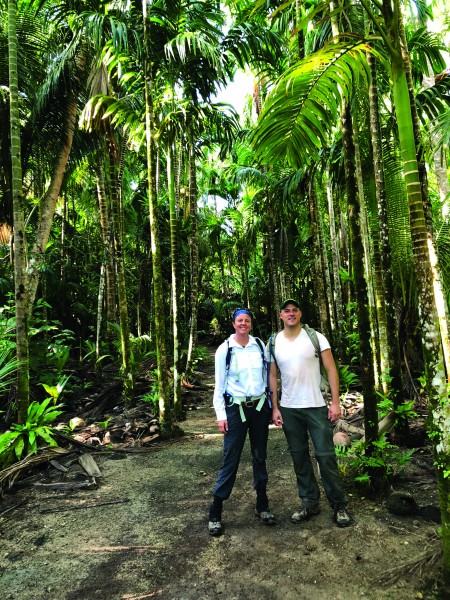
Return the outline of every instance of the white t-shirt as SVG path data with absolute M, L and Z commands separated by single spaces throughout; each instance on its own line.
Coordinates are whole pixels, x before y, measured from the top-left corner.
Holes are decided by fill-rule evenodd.
M 325 402 L 320 389 L 320 360 L 315 355 L 315 349 L 306 331 L 302 328 L 299 335 L 293 340 L 286 339 L 283 330 L 276 335 L 275 340 L 274 356 L 281 375 L 281 397 L 279 405 L 288 408 L 304 408 L 325 406 Z M 330 348 L 328 341 L 321 333 L 316 331 L 321 352 Z

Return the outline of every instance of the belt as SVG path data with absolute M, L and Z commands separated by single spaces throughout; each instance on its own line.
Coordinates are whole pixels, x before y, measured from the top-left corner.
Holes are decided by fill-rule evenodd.
M 256 410 L 259 412 L 264 404 L 266 398 L 266 394 L 264 393 L 259 396 L 255 396 L 235 397 L 229 396 L 230 406 L 237 404 L 239 407 L 240 415 L 243 423 L 246 419 L 243 409 L 243 405 L 248 408 L 253 408 L 256 404 Z

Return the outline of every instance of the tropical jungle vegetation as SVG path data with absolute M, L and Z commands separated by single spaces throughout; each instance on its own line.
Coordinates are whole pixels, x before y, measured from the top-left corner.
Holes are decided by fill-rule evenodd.
M 144 358 L 152 358 L 156 374 L 154 389 L 148 390 L 157 406 L 162 434 L 172 436 L 183 416 L 180 385 L 191 380 L 203 337 L 227 331 L 231 311 L 243 303 L 255 313 L 255 333 L 264 339 L 278 329 L 278 308 L 283 298 L 300 298 L 306 320 L 330 338 L 344 383 L 359 384 L 364 397 L 365 457 L 371 459 L 379 443 L 378 419 L 380 398 L 389 399 L 398 429 L 406 431 L 414 402 L 426 404 L 440 497 L 444 574 L 450 582 L 450 406 L 449 402 L 450 212 L 449 178 L 450 106 L 449 22 L 444 0 L 407 2 L 396 0 L 205 0 L 151 0 L 147 3 L 97 0 L 2 0 L 0 26 L 0 404 L 7 461 L 37 450 L 38 442 L 54 443 L 49 425 L 61 408 L 59 395 L 83 392 L 82 367 L 116 364 L 126 408 L 135 402 L 135 378 Z M 241 69 L 252 76 L 255 88 L 242 114 L 215 98 Z M 48 396 L 40 406 L 42 383 Z

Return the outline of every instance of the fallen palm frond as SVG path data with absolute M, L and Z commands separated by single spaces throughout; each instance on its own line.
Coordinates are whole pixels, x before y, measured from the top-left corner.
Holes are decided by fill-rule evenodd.
M 52 448 L 47 448 L 40 451 L 36 454 L 30 455 L 0 471 L 0 492 L 6 488 L 9 489 L 13 486 L 16 480 L 21 478 L 27 472 L 31 469 L 52 459 L 58 456 L 68 454 L 72 451 L 58 447 L 54 447 Z
M 407 574 L 413 573 L 421 577 L 426 568 L 429 573 L 442 559 L 442 544 L 441 539 L 437 538 L 431 542 L 424 552 L 404 563 L 399 565 L 384 573 L 377 581 L 380 585 L 385 586 L 391 585 Z

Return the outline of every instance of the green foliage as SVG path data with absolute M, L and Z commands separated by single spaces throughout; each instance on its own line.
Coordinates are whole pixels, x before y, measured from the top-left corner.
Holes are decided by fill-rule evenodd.
M 51 341 L 48 346 L 47 353 L 47 359 L 50 364 L 55 366 L 57 370 L 58 376 L 61 374 L 70 355 L 71 347 L 71 343 L 75 340 L 73 331 L 66 329 L 64 329 L 53 336 Z
M 195 352 L 195 354 L 193 362 L 194 366 L 200 365 L 199 364 L 207 361 L 209 357 L 207 348 L 203 346 L 197 346 Z
M 349 282 L 352 283 L 354 283 L 353 277 L 347 270 L 342 267 L 339 270 L 339 275 L 343 284 L 345 284 Z
M 111 417 L 103 421 L 95 422 L 98 425 L 105 431 L 106 431 L 110 421 L 111 421 Z
M 158 415 L 159 411 L 159 401 L 158 378 L 158 371 L 159 370 L 155 369 L 150 372 L 154 379 L 151 383 L 150 389 L 151 391 L 143 396 L 142 399 L 143 402 L 148 403 L 152 405 L 154 410 Z
M 15 379 L 15 374 L 18 363 L 11 355 L 11 350 L 7 348 L 0 352 L 0 393 L 10 388 Z
M 70 378 L 70 376 L 66 376 L 61 379 L 55 386 L 51 386 L 44 383 L 41 384 L 44 388 L 47 393 L 51 398 L 55 406 L 59 397 L 63 391 L 66 385 Z
M 265 162 L 273 161 L 284 155 L 290 165 L 296 167 L 306 162 L 308 157 L 316 157 L 322 145 L 327 145 L 329 135 L 339 117 L 342 96 L 347 97 L 355 87 L 366 86 L 369 78 L 369 73 L 365 53 L 374 51 L 367 43 L 356 36 L 352 37 L 334 44 L 329 44 L 285 71 L 276 83 L 265 103 L 259 119 L 258 126 L 251 136 L 258 157 Z
M 350 468 L 355 476 L 355 482 L 362 483 L 372 484 L 374 480 L 387 483 L 392 476 L 398 473 L 403 466 L 408 463 L 415 450 L 403 451 L 397 446 L 389 442 L 386 438 L 386 433 L 383 433 L 379 440 L 373 443 L 370 448 L 371 452 L 367 452 L 367 446 L 365 442 L 361 440 L 356 441 L 348 448 L 340 448 L 337 453 L 339 462 L 346 463 L 345 467 L 340 466 L 340 470 Z
M 347 356 L 350 361 L 350 363 L 359 362 L 359 333 L 356 321 L 356 307 L 355 303 L 348 303 L 347 308 L 348 320 L 344 320 L 342 324 L 343 336 L 343 340 L 345 348 L 345 356 Z
M 377 391 L 378 396 L 382 399 L 378 403 L 378 408 L 380 419 L 391 413 L 394 415 L 394 426 L 407 419 L 417 418 L 418 414 L 413 408 L 414 406 L 414 400 L 404 402 L 395 408 L 394 402 L 389 398 Z
M 354 373 L 350 371 L 350 367 L 347 365 L 339 365 L 338 367 L 339 379 L 340 387 L 347 393 L 350 388 L 351 387 L 359 384 L 359 380 L 358 376 Z
M 52 402 L 52 398 L 48 398 L 41 403 L 33 401 L 28 408 L 27 416 L 27 420 L 25 424 L 13 424 L 10 431 L 6 432 L 0 436 L 0 465 L 3 468 L 22 458 L 22 457 L 37 453 L 39 441 L 43 441 L 49 446 L 56 446 L 57 444 L 53 436 L 52 429 L 50 425 L 62 412 L 59 405 L 54 406 Z

